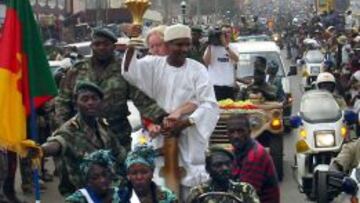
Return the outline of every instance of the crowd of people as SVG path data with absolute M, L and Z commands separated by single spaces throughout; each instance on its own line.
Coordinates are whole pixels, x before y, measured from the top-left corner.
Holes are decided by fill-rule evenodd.
M 167 26 L 163 25 L 150 29 L 145 38 L 146 50 L 137 48 L 130 43 L 123 54 L 115 54 L 117 36 L 106 28 L 94 30 L 91 43 L 92 54 L 90 58 L 76 58 L 76 62 L 68 69 L 55 72 L 55 79 L 59 89 L 59 95 L 38 111 L 41 151 L 31 151 L 28 157 L 20 160 L 23 193 L 32 193 L 34 188 L 31 177 L 31 158 L 41 157 L 43 161 L 41 173 L 42 182 L 52 181 L 53 175 L 46 170 L 45 163 L 48 157 L 53 157 L 59 182 L 59 191 L 68 203 L 103 202 L 158 202 L 162 203 L 183 202 L 249 202 L 276 203 L 280 202 L 280 193 L 279 182 L 271 156 L 259 142 L 251 137 L 251 126 L 248 116 L 236 113 L 227 120 L 227 131 L 233 150 L 209 146 L 209 140 L 219 118 L 218 100 L 236 97 L 236 82 L 234 65 L 240 60 L 231 43 L 232 28 L 228 25 L 221 26 L 218 42 L 202 43 L 202 28 L 178 24 Z M 324 89 L 344 98 L 346 107 L 360 111 L 360 96 L 359 92 L 360 74 L 360 38 L 358 27 L 347 19 L 344 31 L 325 19 L 315 18 L 298 26 L 292 21 L 288 30 L 288 53 L 291 58 L 295 47 L 298 51 L 297 55 L 300 59 L 308 49 L 318 48 L 329 54 L 323 64 L 330 75 L 320 76 L 326 79 L 317 83 L 319 89 Z M 250 98 L 259 95 L 270 101 L 285 101 L 280 79 L 276 76 L 279 66 L 259 55 L 254 62 L 254 81 L 249 82 L 249 86 L 242 99 Z M 165 160 L 157 150 L 163 146 L 168 138 L 176 138 L 180 156 L 172 158 L 179 160 L 179 165 L 184 172 L 180 178 L 180 191 L 172 191 L 164 186 L 165 180 L 161 175 Z M 15 177 L 17 165 L 17 155 L 12 152 L 0 150 L 0 203 L 15 202 L 24 202 L 15 194 Z M 131 137 L 132 128 L 127 117 L 130 115 L 128 104 L 131 99 L 140 113 L 143 130 L 149 134 L 152 142 L 145 142 Z M 136 37 L 141 34 L 140 26 L 130 26 L 125 31 L 129 37 Z M 342 158 L 337 158 L 336 164 L 344 169 L 358 164 L 344 163 Z M 314 39 L 316 43 L 310 45 L 305 43 L 306 38 Z M 330 83 L 334 85 L 327 86 L 322 83 Z M 212 192 L 216 195 L 206 195 Z

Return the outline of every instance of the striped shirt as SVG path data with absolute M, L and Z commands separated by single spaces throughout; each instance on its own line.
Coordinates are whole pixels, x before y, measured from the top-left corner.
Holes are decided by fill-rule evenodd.
M 274 165 L 272 159 L 268 153 L 262 145 L 256 141 L 252 140 L 243 152 L 235 152 L 235 159 L 233 165 L 232 173 L 236 181 L 245 182 L 250 183 L 256 190 L 259 196 L 262 203 L 280 203 L 280 191 L 278 183 Z

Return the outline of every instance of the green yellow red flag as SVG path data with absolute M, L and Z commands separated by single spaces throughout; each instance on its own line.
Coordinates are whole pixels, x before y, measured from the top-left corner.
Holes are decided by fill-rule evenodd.
M 31 141 L 27 140 L 26 127 L 26 119 L 29 115 L 31 111 L 31 100 L 35 107 L 39 107 L 58 93 L 51 74 L 49 66 L 41 40 L 38 26 L 35 20 L 31 6 L 28 0 L 6 0 L 7 7 L 5 21 L 0 36 L 0 49 L 1 47 L 0 61 L 0 146 L 19 153 L 21 155 L 26 155 L 25 145 L 32 145 Z

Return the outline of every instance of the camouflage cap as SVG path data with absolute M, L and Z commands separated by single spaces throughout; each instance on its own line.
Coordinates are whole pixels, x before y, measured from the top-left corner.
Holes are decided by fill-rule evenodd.
M 195 26 L 191 27 L 191 30 L 192 32 L 201 33 L 203 32 L 202 28 L 199 26 Z
M 78 95 L 81 90 L 87 90 L 97 93 L 101 99 L 103 98 L 104 94 L 100 87 L 99 87 L 95 84 L 89 81 L 80 81 L 76 84 L 75 89 L 75 94 Z
M 114 43 L 116 43 L 117 42 L 117 38 L 115 34 L 111 31 L 109 29 L 103 28 L 99 28 L 101 29 L 95 29 L 93 32 L 92 38 L 94 39 L 96 37 L 104 37 L 108 39 Z

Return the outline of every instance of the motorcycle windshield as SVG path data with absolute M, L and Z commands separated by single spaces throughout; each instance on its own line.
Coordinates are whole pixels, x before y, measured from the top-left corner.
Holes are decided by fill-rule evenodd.
M 326 92 L 316 92 L 318 93 L 313 93 L 304 95 L 301 102 L 300 113 L 304 120 L 310 123 L 316 123 L 333 122 L 338 121 L 341 117 L 342 113 L 340 108 L 336 101 L 332 95 Z
M 324 59 L 324 55 L 320 52 L 322 51 L 316 50 L 311 50 L 307 52 L 304 58 L 307 63 L 317 64 L 322 63 Z

